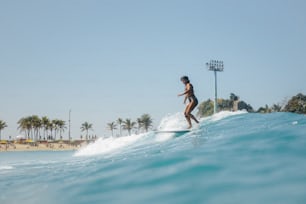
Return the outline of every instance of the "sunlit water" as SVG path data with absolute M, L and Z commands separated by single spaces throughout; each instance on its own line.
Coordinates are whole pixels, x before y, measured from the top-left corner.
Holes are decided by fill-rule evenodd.
M 7 204 L 21 203 L 26 204 L 40 203 L 44 204 L 115 203 L 234 203 L 306 203 L 306 116 L 287 113 L 258 114 L 222 112 L 214 116 L 203 119 L 200 124 L 189 133 L 181 135 L 169 134 L 158 134 L 154 132 L 124 137 L 100 139 L 94 143 L 76 152 L 16 152 L 0 153 L 0 204 Z M 183 115 L 180 113 L 167 116 L 161 121 L 159 129 L 183 129 L 186 125 Z

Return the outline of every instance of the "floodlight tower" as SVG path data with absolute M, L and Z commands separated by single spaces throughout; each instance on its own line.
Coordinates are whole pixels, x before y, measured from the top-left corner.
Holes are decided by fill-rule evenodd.
M 215 81 L 215 93 L 214 110 L 214 114 L 217 113 L 217 72 L 222 72 L 224 68 L 224 66 L 223 61 L 215 60 L 210 60 L 210 62 L 206 63 L 206 65 L 209 71 L 214 71 Z
M 71 141 L 71 108 L 69 111 L 69 132 L 68 133 L 69 141 Z

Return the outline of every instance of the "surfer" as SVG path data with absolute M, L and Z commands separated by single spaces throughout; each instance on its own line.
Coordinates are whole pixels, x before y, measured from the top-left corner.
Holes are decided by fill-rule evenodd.
M 184 114 L 189 125 L 188 129 L 192 128 L 191 118 L 192 119 L 197 123 L 199 123 L 199 122 L 195 117 L 195 116 L 191 114 L 191 113 L 198 104 L 198 101 L 194 93 L 193 87 L 189 80 L 190 79 L 186 76 L 181 77 L 181 79 L 182 82 L 185 86 L 185 90 L 183 93 L 179 94 L 178 95 L 178 96 L 182 96 L 185 95 L 184 102 L 185 105 L 188 98 L 189 102 L 186 107 L 184 113 Z

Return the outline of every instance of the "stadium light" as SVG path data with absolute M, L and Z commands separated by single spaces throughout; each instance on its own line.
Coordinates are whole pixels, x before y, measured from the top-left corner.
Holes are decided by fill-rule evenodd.
M 206 65 L 209 71 L 214 71 L 215 81 L 215 93 L 214 110 L 214 114 L 217 113 L 217 72 L 222 72 L 224 70 L 224 66 L 223 61 L 215 60 L 210 60 L 210 62 L 206 63 Z

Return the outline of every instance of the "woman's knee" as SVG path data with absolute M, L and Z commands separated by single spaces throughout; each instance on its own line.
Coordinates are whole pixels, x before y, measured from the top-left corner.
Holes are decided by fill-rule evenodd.
M 188 118 L 191 116 L 190 112 L 184 112 L 185 117 Z

